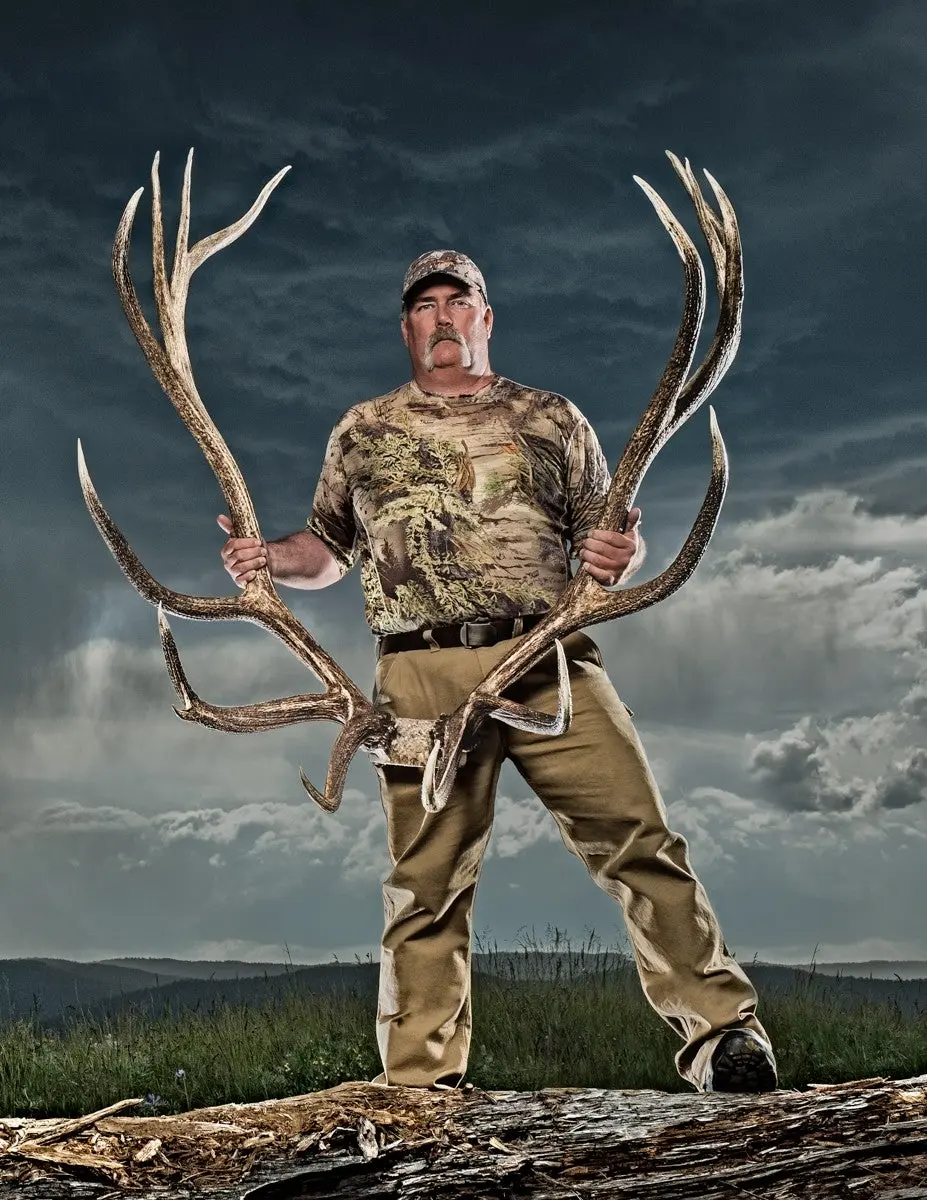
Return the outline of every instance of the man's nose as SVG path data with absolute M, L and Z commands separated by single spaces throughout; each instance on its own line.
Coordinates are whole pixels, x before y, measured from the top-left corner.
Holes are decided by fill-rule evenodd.
M 449 326 L 453 324 L 451 313 L 448 307 L 439 307 L 436 311 L 436 324 L 443 326 Z

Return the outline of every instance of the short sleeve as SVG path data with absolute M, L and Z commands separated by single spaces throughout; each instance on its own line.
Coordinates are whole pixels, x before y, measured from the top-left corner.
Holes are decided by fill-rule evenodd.
M 575 558 L 582 540 L 596 527 L 611 484 L 611 475 L 597 436 L 586 418 L 581 413 L 567 445 L 565 469 L 566 511 L 571 553 Z
M 349 485 L 343 461 L 339 430 L 336 426 L 329 439 L 311 511 L 306 527 L 324 543 L 341 566 L 343 575 L 350 570 L 357 557 L 357 534 Z

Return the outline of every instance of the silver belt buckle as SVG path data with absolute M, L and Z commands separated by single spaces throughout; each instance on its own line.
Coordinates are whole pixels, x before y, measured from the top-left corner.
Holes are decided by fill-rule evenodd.
M 498 634 L 491 622 L 485 620 L 477 622 L 464 622 L 461 627 L 460 634 L 460 640 L 465 647 L 472 648 L 494 644 L 498 639 Z M 474 641 L 469 640 L 472 631 L 476 631 L 476 636 Z

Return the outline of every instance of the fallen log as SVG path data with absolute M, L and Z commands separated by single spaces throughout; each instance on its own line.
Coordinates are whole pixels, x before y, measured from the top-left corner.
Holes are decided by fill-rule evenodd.
M 532 1093 L 468 1090 L 444 1092 L 351 1083 L 316 1093 L 256 1104 L 215 1106 L 172 1117 L 126 1117 L 119 1110 L 141 1103 L 132 1099 L 83 1118 L 64 1120 L 0 1120 L 0 1200 L 110 1200 L 127 1195 L 143 1200 L 302 1200 L 334 1196 L 360 1200 L 382 1196 L 410 1200 L 494 1200 L 634 1197 L 643 1200 L 731 1200 L 735 1197 L 793 1200 L 859 1197 L 863 1200 L 927 1200 L 927 1075 L 901 1080 L 871 1079 L 754 1096 L 589 1089 L 548 1089 Z

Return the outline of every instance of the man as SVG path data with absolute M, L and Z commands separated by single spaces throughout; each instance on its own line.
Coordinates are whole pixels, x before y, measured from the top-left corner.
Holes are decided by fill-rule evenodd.
M 570 400 L 494 375 L 488 357 L 493 318 L 482 273 L 466 255 L 439 249 L 414 260 L 404 278 L 400 329 L 412 364 L 412 381 L 344 413 L 331 434 L 307 530 L 270 543 L 230 537 L 221 551 L 226 568 L 241 588 L 266 561 L 274 581 L 293 587 L 324 587 L 344 576 L 359 555 L 367 619 L 379 643 L 373 701 L 400 717 L 433 718 L 452 711 L 553 604 L 572 578 L 567 542 L 585 570 L 607 587 L 631 577 L 644 559 L 639 507 L 631 510 L 624 534 L 593 527 L 611 483 L 606 461 L 590 424 Z M 495 788 L 502 762 L 508 756 L 555 818 L 566 846 L 584 861 L 595 882 L 622 905 L 646 999 L 685 1042 L 675 1059 L 680 1075 L 701 1090 L 760 1091 L 776 1087 L 776 1064 L 768 1038 L 755 1014 L 757 994 L 726 948 L 709 902 L 689 863 L 686 841 L 668 829 L 662 800 L 627 708 L 612 687 L 596 644 L 582 630 L 563 639 L 574 701 L 570 730 L 552 738 L 488 721 L 460 768 L 448 805 L 437 814 L 422 811 L 420 769 L 377 765 L 393 870 L 386 881 L 377 1032 L 384 1072 L 373 1082 L 435 1088 L 461 1086 L 467 1066 L 471 1031 L 470 970 L 472 905 L 492 821 Z M 553 650 L 506 691 L 509 698 L 548 712 L 557 708 L 557 668 Z

